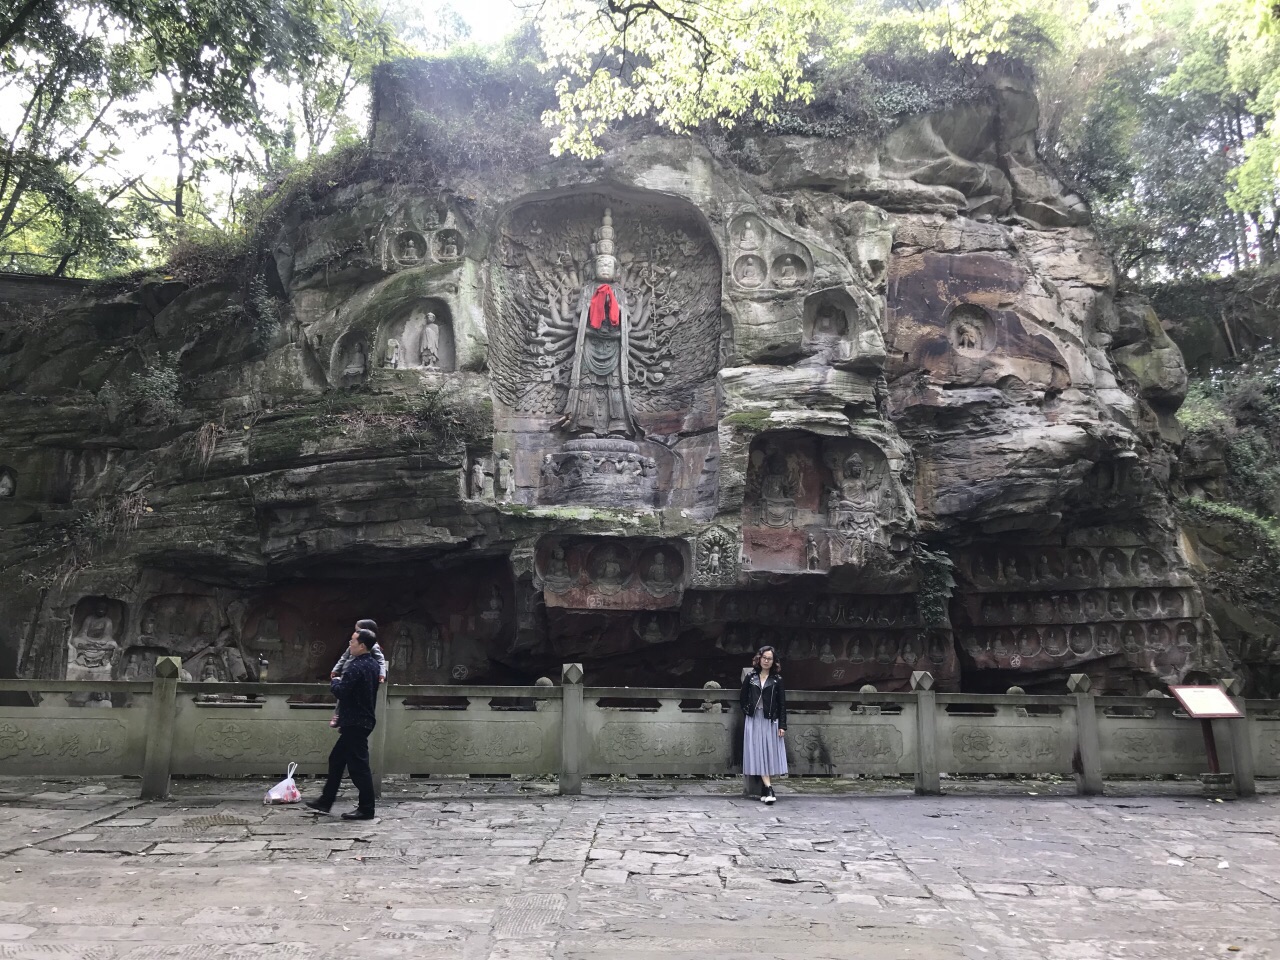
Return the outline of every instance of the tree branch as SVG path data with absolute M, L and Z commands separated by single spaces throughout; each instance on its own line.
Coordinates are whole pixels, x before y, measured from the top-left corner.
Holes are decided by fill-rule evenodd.
M 35 11 L 45 0 L 25 0 L 24 4 L 17 11 L 3 28 L 0 28 L 0 50 L 5 49 L 22 32 L 26 22 Z

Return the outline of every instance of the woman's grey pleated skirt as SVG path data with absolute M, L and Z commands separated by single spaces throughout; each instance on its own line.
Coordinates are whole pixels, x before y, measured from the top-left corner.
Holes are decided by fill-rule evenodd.
M 743 764 L 743 775 L 770 776 L 786 775 L 788 771 L 784 737 L 778 736 L 778 721 L 766 719 L 758 709 L 756 714 L 745 717 Z

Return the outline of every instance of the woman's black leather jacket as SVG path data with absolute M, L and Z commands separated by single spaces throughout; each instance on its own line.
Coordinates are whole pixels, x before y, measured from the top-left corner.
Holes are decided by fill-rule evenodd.
M 753 715 L 758 705 L 762 704 L 764 717 L 769 720 L 777 720 L 781 729 L 786 729 L 786 716 L 785 693 L 781 677 L 775 677 L 761 688 L 759 671 L 748 674 L 743 680 L 740 700 L 742 708 L 747 715 Z

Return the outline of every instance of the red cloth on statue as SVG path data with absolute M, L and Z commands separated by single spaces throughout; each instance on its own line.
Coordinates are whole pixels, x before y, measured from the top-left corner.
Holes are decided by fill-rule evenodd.
M 615 294 L 610 285 L 602 284 L 595 291 L 590 302 L 588 320 L 591 327 L 597 330 L 601 328 L 606 316 L 610 325 L 616 327 L 620 325 L 620 308 Z

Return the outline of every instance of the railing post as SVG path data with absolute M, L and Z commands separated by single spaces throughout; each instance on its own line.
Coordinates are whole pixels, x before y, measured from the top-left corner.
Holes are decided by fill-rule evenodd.
M 937 703 L 933 677 L 928 671 L 913 671 L 910 682 L 911 688 L 916 693 L 916 756 L 915 793 L 919 795 L 941 795 L 937 742 Z
M 562 664 L 562 704 L 561 749 L 559 780 L 559 795 L 578 796 L 582 791 L 582 778 L 585 717 L 583 690 L 583 668 L 581 663 Z
M 1255 774 L 1252 735 L 1246 700 L 1242 697 L 1232 697 L 1233 701 L 1240 710 L 1242 717 L 1238 719 L 1228 719 L 1222 722 L 1226 724 L 1229 740 L 1232 770 L 1234 774 L 1236 794 L 1241 797 L 1251 797 L 1256 795 Z M 1225 678 L 1219 681 L 1228 695 L 1239 692 L 1242 685 L 1237 678 Z
M 181 669 L 181 660 L 176 657 L 161 657 L 157 659 L 147 720 L 147 736 L 141 790 L 143 800 L 162 799 L 168 797 L 176 711 L 176 689 Z
M 388 684 L 383 682 L 379 684 L 375 708 L 377 721 L 371 737 L 370 751 L 374 793 L 375 799 L 381 799 L 385 764 L 386 727 L 389 720 L 388 711 Z
M 1068 689 L 1075 695 L 1077 730 L 1077 794 L 1088 796 L 1104 794 L 1100 742 L 1095 696 L 1090 692 L 1091 680 L 1086 674 L 1071 674 L 1068 679 Z

